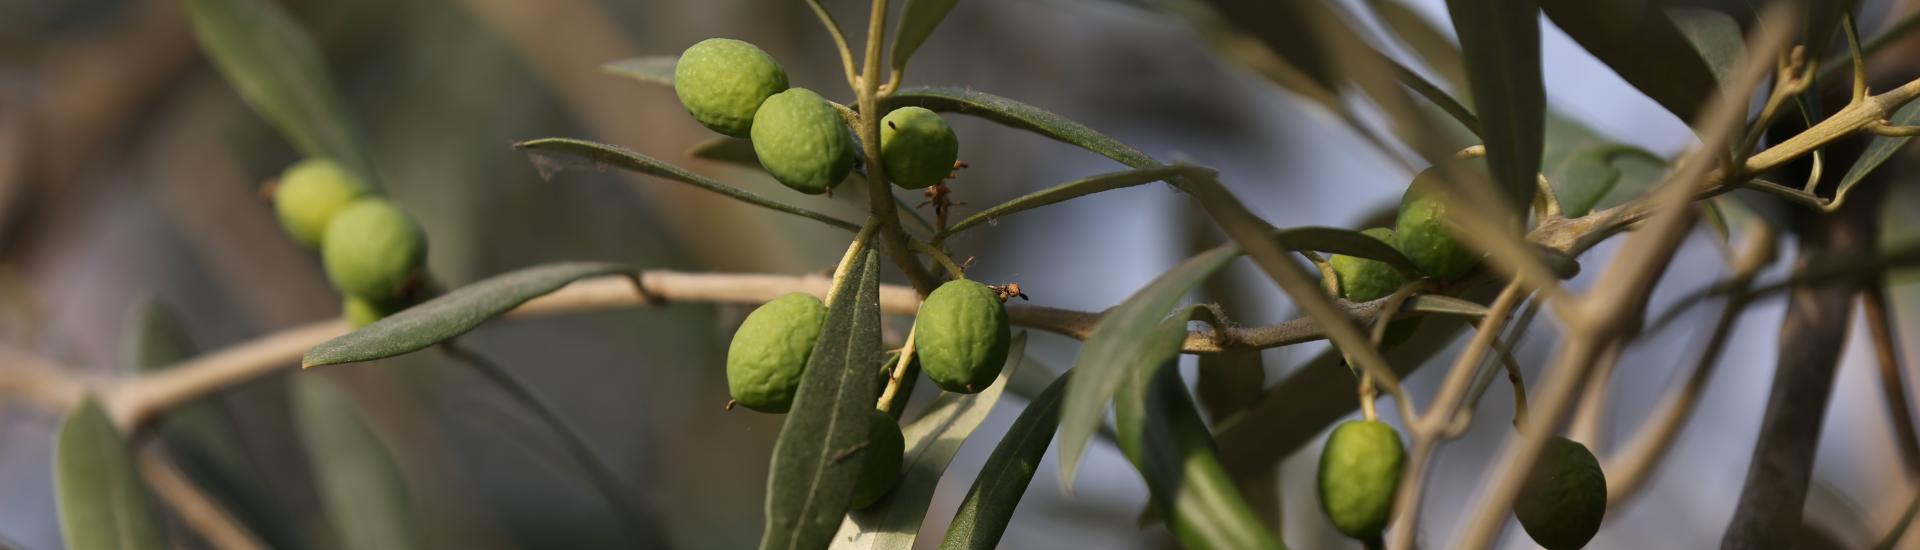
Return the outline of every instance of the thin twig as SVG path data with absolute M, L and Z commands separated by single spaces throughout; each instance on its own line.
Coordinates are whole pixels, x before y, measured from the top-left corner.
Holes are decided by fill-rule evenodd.
M 841 58 L 845 76 L 850 86 L 859 87 L 859 79 L 856 71 L 854 59 L 841 27 L 830 11 L 821 4 L 819 0 L 805 0 L 826 29 L 832 39 Z
M 1865 319 L 1872 337 L 1879 364 L 1880 383 L 1905 470 L 1911 474 L 1920 472 L 1920 431 L 1916 430 L 1911 402 L 1908 397 L 1894 320 L 1886 292 L 1885 277 L 1863 286 L 1860 298 Z
M 148 445 L 136 450 L 137 466 L 142 477 L 155 493 L 182 521 L 210 546 L 218 550 L 255 550 L 267 547 L 213 499 L 200 490 L 179 470 L 158 446 Z

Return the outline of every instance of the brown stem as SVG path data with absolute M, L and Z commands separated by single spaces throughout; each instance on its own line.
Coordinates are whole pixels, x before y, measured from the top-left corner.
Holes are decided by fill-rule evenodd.
M 1916 431 L 1911 404 L 1907 394 L 1894 322 L 1886 294 L 1886 281 L 1882 276 L 1863 286 L 1861 299 L 1865 320 L 1871 333 L 1879 363 L 1880 382 L 1885 398 L 1889 416 L 1898 442 L 1904 467 L 1909 473 L 1920 472 L 1920 431 Z

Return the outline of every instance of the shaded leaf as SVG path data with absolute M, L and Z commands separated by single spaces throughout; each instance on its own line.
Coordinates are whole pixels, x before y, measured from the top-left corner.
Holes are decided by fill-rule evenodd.
M 1481 122 L 1480 133 L 1486 146 L 1488 163 L 1496 183 L 1516 207 L 1531 204 L 1544 146 L 1544 123 L 1546 100 L 1541 71 L 1539 9 L 1535 0 L 1449 0 L 1447 4 L 1457 33 L 1460 38 L 1476 112 Z M 1518 217 L 1519 212 L 1503 213 Z
M 1400 0 L 1368 0 L 1368 5 L 1385 26 L 1391 31 L 1391 35 L 1411 50 L 1444 81 L 1455 86 L 1466 86 L 1468 82 L 1466 67 L 1455 44 L 1425 17 Z M 1468 93 L 1460 93 L 1460 97 L 1467 97 Z
M 342 163 L 377 185 L 377 173 L 326 71 L 325 63 L 311 37 L 275 2 L 267 0 L 183 0 L 198 41 L 211 60 L 242 97 L 304 156 L 329 158 Z
M 295 426 L 312 467 L 322 507 L 338 539 L 332 546 L 342 548 L 404 549 L 421 547 L 414 533 L 409 491 L 402 473 L 386 447 L 359 414 L 354 404 L 330 381 L 313 373 L 294 377 L 291 395 Z
M 1692 122 L 1718 87 L 1713 70 L 1689 40 L 1666 15 L 1658 2 L 1596 2 L 1550 1 L 1540 5 L 1552 22 L 1632 85 L 1683 120 Z
M 136 468 L 133 450 L 118 431 L 98 400 L 89 397 L 64 420 L 58 433 L 54 451 L 54 480 L 61 530 L 67 548 L 78 550 L 162 549 L 170 546 L 153 498 Z
M 570 165 L 562 156 L 583 160 L 597 169 L 609 165 L 665 179 L 687 183 L 741 202 L 814 220 L 849 231 L 859 231 L 860 225 L 822 213 L 786 204 L 725 184 L 658 160 L 620 147 L 588 141 L 564 138 L 546 138 L 515 143 L 514 147 L 529 151 L 532 159 L 546 175 Z
M 380 320 L 356 331 L 324 342 L 308 351 L 303 358 L 303 367 L 309 367 L 374 360 L 417 351 L 462 334 L 532 299 L 555 291 L 579 279 L 614 274 L 633 274 L 638 271 L 626 265 L 597 262 L 571 262 L 532 267 L 492 277 L 460 288 Z
M 924 42 L 959 0 L 907 0 L 900 19 L 891 54 L 891 68 L 897 72 L 904 70 L 910 58 Z
M 989 456 L 958 509 L 941 546 L 943 550 L 992 549 L 997 547 L 1006 528 L 1038 468 L 1058 426 L 1061 401 L 1072 372 L 1058 377 L 1033 397 Z
M 878 290 L 879 279 L 877 254 L 869 249 L 834 291 L 824 329 L 809 358 L 795 400 L 775 444 L 770 467 L 766 505 L 766 523 L 760 546 L 763 550 L 827 548 L 850 505 L 853 487 L 859 476 L 868 434 L 868 411 L 873 409 L 877 381 L 869 369 L 881 354 Z
M 1677 30 L 1683 35 L 1699 54 L 1710 70 L 1716 81 L 1724 81 L 1733 76 L 1744 56 L 1745 38 L 1739 22 L 1726 13 L 1706 8 L 1675 7 L 1664 10 Z
M 1179 350 L 1180 341 L 1175 341 L 1165 357 L 1153 357 L 1150 352 L 1165 345 L 1148 338 L 1181 299 L 1203 280 L 1241 254 L 1240 247 L 1230 244 L 1217 247 L 1192 257 L 1164 273 L 1102 316 L 1085 342 L 1073 368 L 1077 373 L 1065 396 L 1060 432 L 1063 488 L 1070 490 L 1078 465 L 1088 442 L 1100 424 L 1109 402 L 1133 371 L 1152 368 Z
M 1186 314 L 1167 319 L 1145 337 L 1157 346 L 1154 367 L 1134 369 L 1115 401 L 1116 430 L 1121 448 L 1144 478 L 1163 517 L 1171 518 L 1170 528 L 1186 548 L 1282 549 L 1286 546 L 1267 530 L 1241 495 L 1219 461 L 1209 433 L 1181 382 L 1173 358 L 1185 333 Z
M 275 548 L 303 548 L 306 537 L 284 513 L 285 503 L 273 494 L 274 485 L 241 438 L 240 424 L 224 395 L 215 394 L 170 407 L 154 421 L 154 434 L 181 471 L 253 533 Z M 190 359 L 199 353 L 180 319 L 169 309 L 150 299 L 135 308 L 130 324 L 129 354 L 137 371 L 144 373 L 157 372 Z
M 1280 229 L 1274 236 L 1286 247 L 1293 250 L 1307 250 L 1344 255 L 1380 261 L 1388 264 L 1403 274 L 1414 274 L 1419 271 L 1407 258 L 1392 246 L 1362 232 L 1344 228 L 1313 226 Z
M 1221 422 L 1256 404 L 1263 394 L 1266 379 L 1261 355 L 1258 350 L 1249 350 L 1199 355 L 1195 390 L 1208 417 L 1215 423 Z
M 1009 348 L 1007 364 L 995 383 L 982 392 L 971 394 L 942 393 L 928 410 L 903 427 L 906 449 L 902 467 L 902 477 L 892 491 L 868 508 L 851 511 L 843 524 L 832 548 L 839 549 L 877 549 L 910 550 L 913 546 L 938 484 L 956 452 L 985 418 L 1006 390 L 1008 381 L 1021 366 L 1026 344 L 1025 331 L 1015 335 Z
M 1906 145 L 1912 137 L 1875 136 L 1842 178 L 1836 189 L 1835 196 L 1828 209 L 1838 209 L 1852 189 Z M 1896 111 L 1889 119 L 1892 125 L 1909 125 L 1920 124 L 1920 100 L 1907 104 Z
M 645 83 L 669 87 L 673 87 L 675 70 L 678 56 L 655 55 L 632 58 L 607 63 L 601 66 L 601 70 L 608 74 L 629 78 Z
M 881 111 L 888 111 L 905 106 L 917 106 L 940 112 L 949 112 L 980 117 L 1013 128 L 1031 132 L 1085 149 L 1135 168 L 1142 168 L 1160 165 L 1155 160 L 1134 148 L 1062 116 L 1007 98 L 963 88 L 945 87 L 922 87 L 903 90 L 888 97 L 882 102 Z

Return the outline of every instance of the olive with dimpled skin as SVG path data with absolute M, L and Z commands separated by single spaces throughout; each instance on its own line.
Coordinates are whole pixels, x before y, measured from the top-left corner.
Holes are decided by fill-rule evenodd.
M 755 115 L 751 131 L 752 145 L 758 159 L 767 172 L 784 185 L 806 194 L 821 194 L 839 184 L 850 173 L 854 158 L 852 138 L 839 112 L 830 102 L 813 91 L 802 88 L 793 88 L 767 98 Z
M 1335 428 L 1323 448 L 1317 476 L 1318 492 L 1323 511 L 1338 530 L 1350 537 L 1362 540 L 1376 540 L 1390 522 L 1397 487 L 1404 469 L 1405 453 L 1397 431 L 1387 424 L 1377 421 L 1348 421 Z
M 673 87 L 684 108 L 701 124 L 719 133 L 740 138 L 748 137 L 757 110 L 767 98 L 789 88 L 788 76 L 776 61 L 764 51 L 747 42 L 722 38 L 711 38 L 697 43 L 685 50 L 674 67 Z
M 943 390 L 959 393 L 974 393 L 987 389 L 999 374 L 1007 358 L 1010 339 L 1010 329 L 1003 304 L 997 293 L 985 285 L 969 280 L 948 281 L 930 293 L 920 307 L 915 325 L 916 346 L 923 372 Z
M 1475 252 L 1458 241 L 1452 232 L 1456 230 L 1448 219 L 1449 211 L 1439 195 L 1449 192 L 1436 169 L 1431 168 L 1417 175 L 1404 194 L 1397 214 L 1395 234 L 1399 249 L 1412 263 L 1428 276 L 1444 281 L 1452 281 L 1472 271 L 1480 258 Z
M 784 413 L 789 411 L 809 356 L 825 324 L 828 309 L 817 297 L 803 293 L 790 293 L 763 304 L 748 315 L 736 331 L 728 349 L 726 371 L 730 394 L 736 403 L 761 412 Z

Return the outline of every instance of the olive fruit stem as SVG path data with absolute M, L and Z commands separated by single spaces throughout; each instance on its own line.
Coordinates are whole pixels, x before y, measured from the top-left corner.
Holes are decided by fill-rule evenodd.
M 847 42 L 842 29 L 838 22 L 819 0 L 805 0 L 810 8 L 820 20 L 834 42 L 842 63 L 845 77 L 851 87 L 859 87 L 859 82 L 852 53 Z
M 1431 281 L 1421 279 L 1404 284 L 1387 298 L 1386 304 L 1375 318 L 1370 333 L 1372 343 L 1377 350 L 1384 340 L 1387 329 L 1394 316 L 1406 301 L 1419 292 L 1429 290 L 1433 285 Z M 1372 372 L 1363 372 L 1358 387 L 1361 413 L 1366 421 L 1377 420 L 1375 401 L 1378 392 Z
M 877 402 L 877 409 L 882 412 L 890 413 L 898 391 L 903 384 L 904 378 L 915 352 L 915 335 L 917 331 L 917 323 L 914 328 L 910 330 L 905 340 L 897 363 L 890 373 L 888 381 Z
M 925 254 L 934 260 L 944 268 L 953 280 L 965 280 L 964 268 L 959 265 L 946 253 L 935 247 L 917 240 L 910 240 L 909 244 L 913 250 Z
M 835 292 L 841 287 L 843 282 L 848 275 L 852 266 L 866 247 L 878 226 L 878 219 L 870 216 L 866 223 L 852 241 L 840 262 L 836 266 L 828 292 L 823 302 L 831 305 Z

